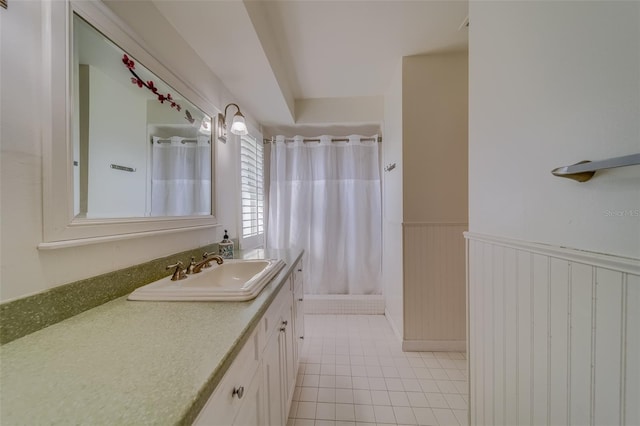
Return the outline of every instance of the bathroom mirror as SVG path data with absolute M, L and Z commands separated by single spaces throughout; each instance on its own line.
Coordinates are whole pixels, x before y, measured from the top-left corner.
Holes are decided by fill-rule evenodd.
M 73 18 L 73 143 L 74 217 L 79 218 L 107 218 L 211 215 L 211 118 L 89 24 L 75 12 Z
M 185 228 L 194 229 L 215 227 L 214 202 L 215 151 L 211 117 L 219 112 L 191 86 L 175 75 L 150 54 L 149 50 L 123 22 L 101 2 L 64 1 L 43 3 L 48 25 L 43 25 L 45 56 L 43 60 L 43 113 L 45 121 L 43 136 L 44 168 L 43 172 L 44 242 L 38 245 L 40 249 L 58 248 L 158 233 L 176 232 Z

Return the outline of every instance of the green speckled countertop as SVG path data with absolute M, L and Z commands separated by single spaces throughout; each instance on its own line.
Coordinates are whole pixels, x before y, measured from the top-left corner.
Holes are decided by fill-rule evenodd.
M 290 273 L 302 252 L 296 251 L 257 251 L 244 256 L 254 258 L 282 258 L 287 264 L 253 301 L 243 302 L 134 302 L 122 297 L 4 345 L 0 347 L 0 425 L 72 424 L 110 425 L 121 424 L 190 424 L 196 416 Z

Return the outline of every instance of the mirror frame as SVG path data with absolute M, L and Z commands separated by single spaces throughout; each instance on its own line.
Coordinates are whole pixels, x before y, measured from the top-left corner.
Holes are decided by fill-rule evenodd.
M 81 0 L 43 1 L 43 22 L 42 101 L 41 105 L 43 164 L 43 242 L 38 245 L 38 249 L 50 249 L 75 246 L 188 230 L 211 228 L 218 225 L 215 215 L 215 178 L 216 152 L 215 145 L 217 128 L 212 131 L 212 191 L 211 196 L 212 214 L 204 216 L 158 217 L 95 219 L 74 218 L 73 206 L 73 143 L 72 139 L 73 113 L 72 81 L 73 77 L 73 16 L 74 12 L 83 18 L 192 103 L 214 119 L 218 112 L 212 104 L 200 96 L 192 86 L 178 77 L 153 57 L 128 26 L 101 2 Z

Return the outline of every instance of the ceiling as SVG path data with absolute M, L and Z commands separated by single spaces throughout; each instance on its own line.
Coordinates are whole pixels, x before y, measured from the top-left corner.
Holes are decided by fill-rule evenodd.
M 333 105 L 358 99 L 382 99 L 403 56 L 467 49 L 468 37 L 466 28 L 460 28 L 468 13 L 468 2 L 455 0 L 438 1 L 418 0 L 293 0 L 283 1 L 261 0 L 152 0 L 158 10 L 237 98 L 239 103 L 261 124 L 280 129 L 314 126 L 313 116 L 300 123 L 295 106 L 303 101 L 307 105 L 317 99 L 332 98 Z M 373 113 L 370 119 L 359 117 L 357 123 L 341 123 L 339 117 L 332 123 L 317 123 L 324 125 L 370 125 L 378 120 Z

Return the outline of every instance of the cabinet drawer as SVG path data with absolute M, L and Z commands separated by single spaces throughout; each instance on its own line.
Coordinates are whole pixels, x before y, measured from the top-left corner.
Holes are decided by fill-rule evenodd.
M 256 329 L 247 341 L 218 385 L 195 421 L 193 425 L 231 425 L 243 401 L 245 391 L 249 391 L 249 385 L 257 370 L 259 361 L 257 350 L 257 342 L 258 334 Z

